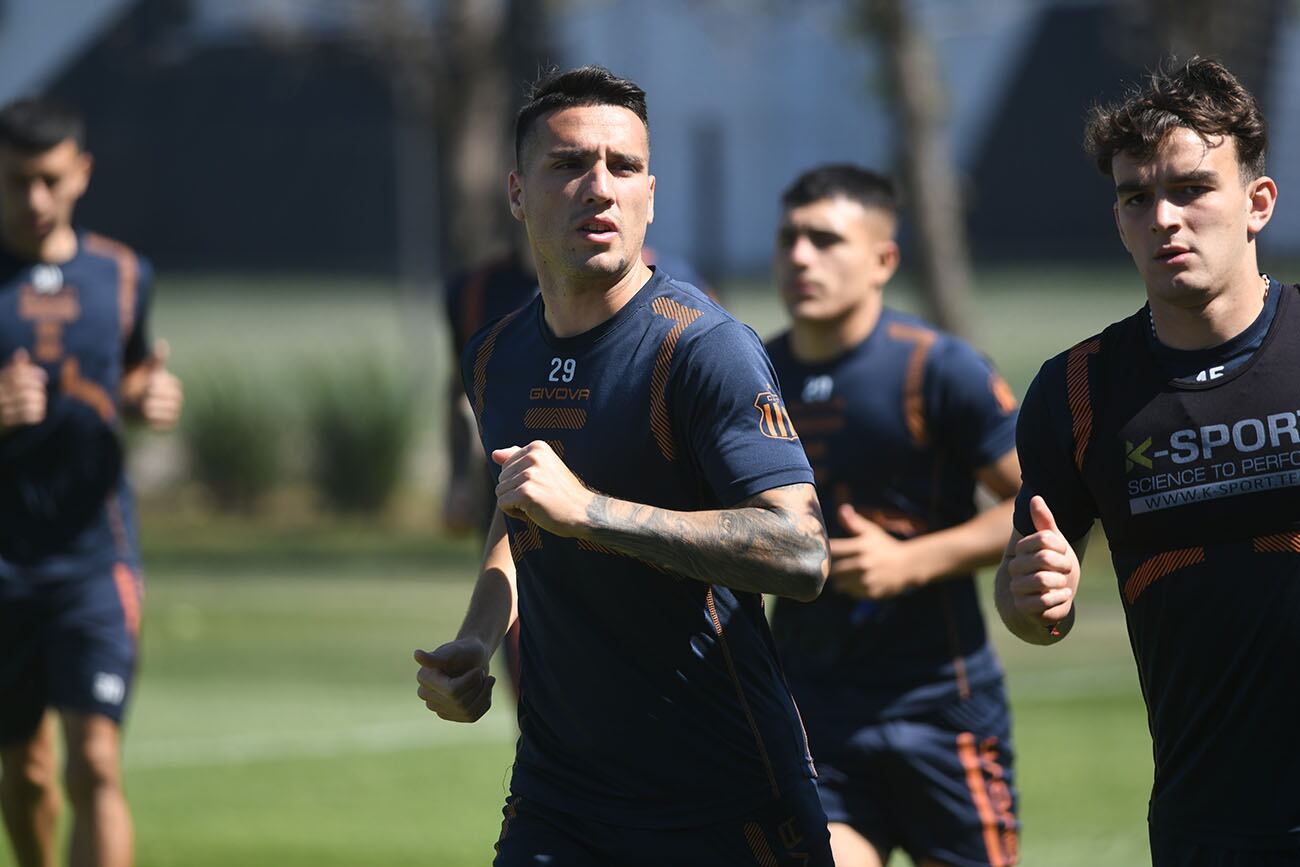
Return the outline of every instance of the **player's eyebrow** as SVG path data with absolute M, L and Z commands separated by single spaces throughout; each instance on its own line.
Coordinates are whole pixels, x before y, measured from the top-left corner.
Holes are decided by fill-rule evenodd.
M 1201 169 L 1177 175 L 1170 179 L 1171 183 L 1185 185 L 1216 183 L 1219 177 L 1216 171 L 1208 169 Z
M 557 146 L 548 152 L 547 158 L 552 160 L 565 159 L 587 159 L 596 153 L 595 149 L 570 146 Z M 637 155 L 613 150 L 608 150 L 608 161 L 617 161 L 633 167 L 639 171 L 645 168 L 645 159 Z
M 639 155 L 610 150 L 609 155 L 610 160 L 617 160 L 638 170 L 645 168 L 645 160 Z
M 1217 182 L 1219 177 L 1217 172 L 1207 169 L 1200 169 L 1178 174 L 1168 179 L 1167 183 L 1177 185 L 1213 184 Z M 1151 188 L 1154 184 L 1137 181 L 1126 181 L 1116 185 L 1116 193 L 1120 195 L 1143 191 Z
M 558 146 L 547 152 L 547 159 L 578 158 L 582 158 L 587 156 L 592 152 L 588 149 L 570 146 Z

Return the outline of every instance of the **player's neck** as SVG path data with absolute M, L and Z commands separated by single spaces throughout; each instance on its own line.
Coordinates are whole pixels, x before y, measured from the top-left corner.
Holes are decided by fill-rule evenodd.
M 841 317 L 821 320 L 807 319 L 794 319 L 790 331 L 790 349 L 796 360 L 805 363 L 816 363 L 828 361 L 841 355 L 860 344 L 868 338 L 878 323 L 883 307 L 881 296 L 878 292 L 871 302 L 859 305 Z
M 1267 279 L 1258 275 L 1252 263 L 1250 271 L 1236 277 L 1229 288 L 1216 294 L 1201 306 L 1182 307 L 1150 297 L 1151 319 L 1157 339 L 1165 346 L 1182 350 L 1199 350 L 1221 345 L 1246 330 L 1258 317 L 1263 309 L 1269 285 Z
M 606 280 L 587 281 L 571 279 L 558 279 L 539 272 L 539 286 L 543 298 L 545 323 L 556 337 L 564 338 L 576 336 L 596 327 L 613 316 L 632 299 L 651 277 L 653 273 L 638 256 L 630 269 L 611 283 Z
M 29 240 L 7 235 L 0 237 L 0 246 L 23 261 L 56 264 L 61 264 L 70 260 L 77 254 L 78 241 L 75 229 L 71 226 L 60 226 L 43 237 Z

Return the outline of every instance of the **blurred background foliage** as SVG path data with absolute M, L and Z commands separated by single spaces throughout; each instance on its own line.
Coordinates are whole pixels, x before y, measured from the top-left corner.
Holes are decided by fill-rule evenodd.
M 650 242 L 702 269 L 737 316 L 768 337 L 784 321 L 766 272 L 780 189 L 818 161 L 851 160 L 898 172 L 909 205 L 902 234 L 904 269 L 886 299 L 973 337 L 1021 395 L 1042 361 L 1141 305 L 1141 289 L 1113 232 L 1110 189 L 1078 152 L 1082 115 L 1092 102 L 1113 97 L 1171 50 L 1225 56 L 1260 96 L 1273 123 L 1272 171 L 1283 192 L 1264 243 L 1266 266 L 1288 280 L 1287 260 L 1300 256 L 1300 210 L 1287 204 L 1300 176 L 1300 35 L 1294 2 L 1275 0 L 663 0 L 0 0 L 0 102 L 42 90 L 84 110 L 97 173 L 79 212 L 83 224 L 132 244 L 159 266 L 152 330 L 172 342 L 172 366 L 188 386 L 181 436 L 131 438 L 148 586 L 142 672 L 124 754 L 142 865 L 481 865 L 489 859 L 512 761 L 513 708 L 505 695 L 478 726 L 439 724 L 414 697 L 413 647 L 433 647 L 456 631 L 476 569 L 477 541 L 447 536 L 437 524 L 453 351 L 440 307 L 447 278 L 509 249 L 515 236 L 502 193 L 513 150 L 511 119 L 526 84 L 546 64 L 602 63 L 648 88 L 658 200 Z M 1012 694 L 1026 865 L 1140 864 L 1146 860 L 1145 804 L 1152 771 L 1146 723 L 1104 543 L 1092 544 L 1077 630 L 1053 649 L 1025 648 L 992 626 Z
M 311 477 L 316 488 L 329 508 L 344 513 L 382 513 L 402 480 L 408 463 L 418 415 L 416 399 L 405 372 L 384 364 L 372 355 L 355 359 L 338 361 L 307 373 L 305 420 L 312 446 Z
M 184 410 L 182 431 L 188 454 L 188 468 L 193 479 L 202 486 L 216 509 L 249 513 L 257 511 L 269 493 L 285 481 L 283 424 L 273 391 L 246 371 L 231 364 L 187 377 L 189 397 Z

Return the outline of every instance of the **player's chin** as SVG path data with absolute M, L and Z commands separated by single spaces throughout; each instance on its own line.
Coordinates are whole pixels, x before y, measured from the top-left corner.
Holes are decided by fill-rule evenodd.
M 581 265 L 582 269 L 592 274 L 611 275 L 623 274 L 628 268 L 629 257 L 621 250 L 611 249 L 599 252 L 586 258 Z
M 805 296 L 792 296 L 787 295 L 785 300 L 788 313 L 795 321 L 810 323 L 817 323 L 829 321 L 837 318 L 837 311 L 833 310 L 821 298 Z

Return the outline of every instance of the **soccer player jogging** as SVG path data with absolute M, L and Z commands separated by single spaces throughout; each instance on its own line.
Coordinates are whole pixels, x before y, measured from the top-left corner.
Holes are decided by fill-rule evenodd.
M 120 422 L 124 415 L 138 417 L 157 430 L 172 428 L 180 416 L 182 397 L 179 381 L 165 369 L 166 344 L 149 345 L 145 324 L 151 286 L 151 267 L 126 246 L 73 226 L 73 212 L 89 181 L 92 167 L 78 116 L 48 103 L 26 100 L 0 110 L 0 768 L 0 801 L 11 844 L 21 867 L 56 864 L 60 796 L 56 751 L 56 716 L 61 719 L 66 763 L 65 785 L 72 808 L 70 863 L 124 867 L 132 862 L 132 830 L 120 772 L 120 726 L 132 683 L 141 606 L 141 582 L 132 499 L 124 477 Z
M 760 593 L 814 599 L 826 578 L 826 539 L 808 464 L 785 412 L 770 364 L 756 335 L 691 286 L 644 265 L 639 253 L 655 208 L 644 92 L 596 66 L 543 79 L 517 117 L 516 168 L 508 177 L 511 210 L 527 229 L 541 288 L 540 298 L 475 335 L 464 355 L 464 379 L 485 449 L 498 469 L 497 506 L 481 573 L 458 637 L 431 652 L 417 651 L 421 699 L 446 720 L 476 721 L 490 706 L 493 684 L 487 661 L 518 609 L 522 624 L 520 738 L 495 864 L 609 865 L 832 864 L 824 814 L 818 803 L 806 741 L 772 646 Z
M 448 476 L 444 496 L 443 527 L 456 534 L 478 531 L 485 536 L 496 510 L 494 473 L 489 472 L 475 434 L 476 423 L 461 383 L 458 363 L 470 338 L 485 324 L 512 312 L 538 295 L 537 276 L 527 249 L 514 249 L 510 254 L 451 278 L 447 283 L 444 304 L 457 365 L 451 378 L 447 433 Z M 519 642 L 520 622 L 516 619 L 501 642 L 507 669 L 516 699 L 519 691 Z M 667 270 L 680 280 L 702 288 L 713 297 L 689 265 L 669 256 Z M 647 246 L 642 247 L 642 258 L 648 265 L 663 261 Z M 516 248 L 527 244 L 521 226 Z
M 963 341 L 883 305 L 883 288 L 898 267 L 897 198 L 891 180 L 854 165 L 826 165 L 803 174 L 785 191 L 774 261 L 778 286 L 791 318 L 791 329 L 770 342 L 767 349 L 790 398 L 789 409 L 812 465 L 831 537 L 830 584 L 814 603 L 778 599 L 772 628 L 809 735 L 838 867 L 877 867 L 900 847 L 921 865 L 1004 865 L 1016 862 L 1017 840 L 1009 716 L 999 665 L 986 638 L 972 571 L 997 562 L 1008 528 L 1020 474 L 1014 448 L 1015 403 L 1006 385 L 986 360 Z M 1002 502 L 981 513 L 974 504 L 977 481 Z
M 1051 644 L 1071 632 L 1085 540 L 1098 518 L 1107 535 L 1154 743 L 1155 777 L 1148 814 L 1152 861 L 1157 865 L 1274 865 L 1300 863 L 1300 753 L 1294 745 L 1300 702 L 1294 671 L 1300 656 L 1300 395 L 1300 303 L 1296 287 L 1281 284 L 1258 271 L 1256 242 L 1273 214 L 1277 185 L 1265 175 L 1266 131 L 1255 98 L 1218 62 L 1195 58 L 1182 67 L 1159 71 L 1123 101 L 1094 109 L 1087 125 L 1085 148 L 1115 184 L 1114 220 L 1145 285 L 1147 302 L 1139 311 L 1045 363 L 1025 397 L 1017 432 L 1024 477 L 1013 531 L 996 584 L 999 613 L 1012 632 L 1030 643 Z

